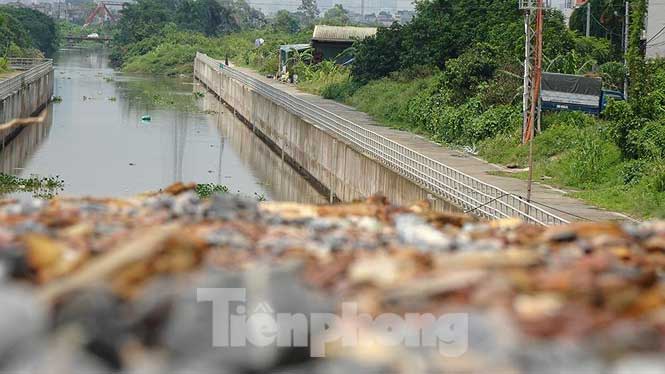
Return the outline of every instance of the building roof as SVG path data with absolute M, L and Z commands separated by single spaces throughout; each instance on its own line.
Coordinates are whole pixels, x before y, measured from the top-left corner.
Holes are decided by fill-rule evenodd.
M 363 39 L 369 36 L 375 35 L 378 29 L 374 27 L 363 27 L 341 26 L 315 25 L 312 40 L 315 41 L 349 42 L 359 39 Z
M 286 51 L 290 51 L 294 50 L 298 51 L 306 49 L 311 47 L 310 44 L 290 44 L 286 45 L 280 45 L 280 50 Z

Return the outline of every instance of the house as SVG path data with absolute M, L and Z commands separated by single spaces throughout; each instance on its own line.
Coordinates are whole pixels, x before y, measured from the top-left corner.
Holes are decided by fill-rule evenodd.
M 376 34 L 378 28 L 372 27 L 333 26 L 323 25 L 316 25 L 312 36 L 311 43 L 314 50 L 314 54 L 315 61 L 328 60 L 334 60 L 340 64 L 346 62 L 350 57 L 344 56 L 343 52 L 353 45 L 354 41 L 363 39 Z

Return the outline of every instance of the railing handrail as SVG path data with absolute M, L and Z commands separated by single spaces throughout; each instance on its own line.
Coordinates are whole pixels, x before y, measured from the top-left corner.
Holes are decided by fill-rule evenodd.
M 48 59 L 10 59 L 10 65 L 12 60 L 33 61 L 33 63 L 30 68 L 15 76 L 6 80 L 0 82 L 0 99 L 3 99 L 7 96 L 18 90 L 25 85 L 31 83 L 45 74 L 52 70 L 53 66 L 52 60 Z
M 382 163 L 396 170 L 409 179 L 465 208 L 474 209 L 474 213 L 492 218 L 503 218 L 511 216 L 517 216 L 528 222 L 544 225 L 568 223 L 568 221 L 549 212 L 531 203 L 516 195 L 503 190 L 412 150 L 367 128 L 358 125 L 338 115 L 247 75 L 227 66 L 221 69 L 218 61 L 198 52 L 196 58 L 217 72 L 223 71 L 246 86 L 267 97 L 294 114 L 346 141 L 363 153 L 368 154 Z

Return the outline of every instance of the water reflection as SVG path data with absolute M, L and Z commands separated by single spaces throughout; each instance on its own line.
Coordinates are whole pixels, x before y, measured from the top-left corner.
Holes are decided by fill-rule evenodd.
M 223 159 L 225 150 L 229 148 L 238 156 L 245 167 L 251 169 L 263 182 L 263 186 L 267 192 L 269 198 L 281 201 L 296 201 L 306 203 L 325 203 L 326 199 L 321 195 L 290 166 L 277 155 L 267 146 L 250 130 L 231 113 L 212 95 L 207 93 L 204 100 L 204 108 L 208 111 L 215 113 L 210 121 L 217 125 L 224 137 L 219 150 L 219 160 Z M 220 168 L 218 177 L 223 185 L 226 171 Z
M 39 147 L 43 141 L 48 135 L 50 131 L 53 119 L 52 114 L 52 107 L 49 106 L 47 115 L 44 121 L 40 124 L 35 124 L 24 127 L 13 140 L 6 145 L 0 152 L 0 172 L 7 174 L 15 175 L 19 173 L 23 170 L 24 166 Z
M 8 172 L 18 175 L 60 176 L 65 182 L 65 195 L 126 196 L 149 190 L 156 190 L 178 181 L 204 183 L 223 183 L 233 190 L 239 190 L 248 195 L 258 194 L 271 197 L 252 170 L 244 166 L 233 152 L 223 152 L 223 158 L 219 157 L 223 140 L 217 126 L 209 122 L 209 116 L 197 108 L 190 81 L 122 74 L 108 67 L 107 53 L 102 50 L 62 50 L 55 57 L 56 81 L 55 94 L 62 97 L 63 102 L 53 105 L 51 130 L 42 135 L 43 143 L 32 151 L 32 157 L 22 156 L 25 160 L 19 169 Z M 27 146 L 18 141 L 13 152 L 3 154 L 3 162 L 10 164 L 9 159 L 19 158 L 20 149 Z M 151 115 L 151 122 L 141 122 L 142 115 Z M 220 178 L 220 170 L 224 170 L 224 177 Z

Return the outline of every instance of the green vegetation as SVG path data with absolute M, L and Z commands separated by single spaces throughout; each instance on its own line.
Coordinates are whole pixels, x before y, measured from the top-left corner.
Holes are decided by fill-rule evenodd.
M 56 49 L 58 44 L 57 29 L 53 20 L 49 17 L 35 10 L 6 5 L 0 6 L 0 56 L 21 57 L 41 57 L 44 55 L 51 55 Z
M 192 86 L 183 87 L 183 81 L 174 79 L 164 79 L 160 80 L 125 80 L 114 82 L 119 89 L 123 90 L 130 99 L 130 106 L 141 112 L 167 107 L 173 109 L 184 112 L 200 112 L 201 108 L 197 101 L 199 97 L 186 91 Z
M 0 57 L 0 73 L 5 73 L 11 71 L 11 67 L 9 66 L 9 62 L 7 58 L 3 57 Z
M 224 185 L 211 183 L 207 183 L 203 184 L 196 184 L 195 191 L 199 198 L 207 198 L 213 195 L 222 193 L 220 194 L 228 193 L 229 191 L 228 187 Z
M 57 176 L 55 177 L 40 177 L 33 175 L 27 178 L 23 178 L 3 173 L 0 173 L 0 195 L 19 192 L 30 193 L 34 197 L 48 199 L 58 194 L 64 187 L 64 181 Z
M 221 194 L 226 194 L 231 192 L 228 187 L 224 185 L 212 183 L 204 183 L 202 184 L 197 184 L 195 188 L 195 192 L 199 198 L 203 199 L 208 198 L 214 195 Z M 254 194 L 250 196 L 251 195 L 244 194 L 238 191 L 234 195 L 257 199 L 257 201 L 265 201 L 266 199 L 265 195 L 254 192 Z
M 342 101 L 370 114 L 385 124 L 422 134 L 440 143 L 473 151 L 488 161 L 517 168 L 517 172 L 504 174 L 525 179 L 527 174 L 518 168 L 526 168 L 528 147 L 521 144 L 521 100 L 522 18 L 513 1 L 505 0 L 491 2 L 454 0 L 450 1 L 436 0 L 417 3 L 417 15 L 412 23 L 381 28 L 376 36 L 356 43 L 353 48 L 356 60 L 351 69 L 296 65 L 303 89 Z M 570 189 L 573 194 L 594 204 L 642 217 L 665 217 L 665 110 L 665 60 L 645 61 L 639 51 L 639 31 L 644 26 L 636 21 L 631 28 L 631 42 L 627 56 L 631 80 L 630 102 L 611 102 L 601 119 L 581 113 L 544 113 L 541 132 L 534 141 L 534 177 L 549 184 Z M 602 77 L 606 89 L 622 89 L 625 71 L 614 34 L 606 30 L 594 32 L 589 39 L 565 28 L 560 12 L 553 11 L 546 14 L 544 45 L 544 66 L 546 71 L 574 74 L 590 74 Z M 644 19 L 645 1 L 632 2 L 632 19 Z M 608 25 L 614 27 L 617 19 L 608 19 Z M 577 23 L 578 15 L 573 18 L 573 30 Z M 438 30 L 434 35 L 426 30 Z
M 241 37 L 242 43 L 237 43 L 238 36 L 229 41 L 222 40 L 221 36 L 234 32 L 260 28 L 266 24 L 263 15 L 241 0 L 225 3 L 214 0 L 188 0 L 178 1 L 140 0 L 126 6 L 114 37 L 113 62 L 128 71 L 168 75 L 190 74 L 192 70 L 192 62 L 197 51 L 203 52 L 218 58 L 223 58 L 235 48 L 253 48 L 254 39 L 248 40 L 249 35 L 260 37 L 260 32 L 249 32 Z

